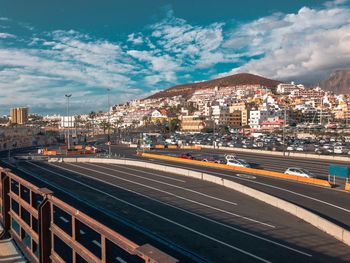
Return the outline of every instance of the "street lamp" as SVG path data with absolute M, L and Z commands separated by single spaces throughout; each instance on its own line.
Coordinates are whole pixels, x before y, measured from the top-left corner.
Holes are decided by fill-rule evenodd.
M 110 88 L 108 88 L 107 91 L 108 112 L 108 137 L 109 153 L 109 158 L 111 155 L 111 148 L 110 133 L 110 125 L 111 127 L 110 120 Z
M 70 121 L 69 114 L 69 99 L 71 98 L 72 94 L 65 94 L 65 96 L 67 99 L 67 119 L 68 117 L 67 122 L 68 122 L 67 137 L 67 150 L 70 149 L 70 135 L 69 128 L 70 124 L 69 121 L 70 123 L 69 119 Z
M 284 108 L 284 114 L 283 129 L 283 136 L 282 134 L 283 138 L 283 155 L 284 157 L 286 152 L 285 141 L 285 134 L 286 118 L 286 105 Z

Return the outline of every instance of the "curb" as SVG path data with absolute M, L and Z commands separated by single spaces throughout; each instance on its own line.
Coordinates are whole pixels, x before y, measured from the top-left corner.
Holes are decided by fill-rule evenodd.
M 258 200 L 278 208 L 295 216 L 314 226 L 322 231 L 335 238 L 347 245 L 350 246 L 350 231 L 343 228 L 301 207 L 281 199 L 254 189 L 232 181 L 216 176 L 200 172 L 180 168 L 176 168 L 162 165 L 144 162 L 140 161 L 117 159 L 80 158 L 51 158 L 48 162 L 65 162 L 95 163 L 120 164 L 146 168 L 186 176 L 210 182 L 221 185 L 239 192 L 254 198 Z

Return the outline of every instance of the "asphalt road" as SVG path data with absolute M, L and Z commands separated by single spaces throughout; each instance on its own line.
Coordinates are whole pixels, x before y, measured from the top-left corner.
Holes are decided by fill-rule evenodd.
M 175 244 L 191 254 L 199 255 L 209 262 L 350 262 L 350 251 L 348 247 L 310 225 L 285 212 L 249 197 L 215 184 L 173 174 L 139 168 L 117 165 L 76 164 L 56 163 L 50 164 L 43 162 L 22 162 L 16 164 L 24 176 L 34 180 L 45 181 L 51 188 L 64 189 L 65 195 L 70 194 L 73 205 L 84 208 L 88 204 L 93 204 L 93 209 L 90 214 L 114 228 L 116 219 L 121 217 L 128 222 L 148 231 L 158 238 L 158 242 L 165 244 Z M 191 262 L 187 258 L 182 262 Z
M 135 149 L 113 146 L 112 151 L 127 158 L 138 159 L 150 162 L 181 168 L 187 168 L 192 170 L 204 172 L 225 178 L 245 185 L 280 198 L 301 206 L 345 228 L 350 230 L 350 193 L 339 188 L 335 189 L 328 188 L 311 185 L 258 175 L 245 174 L 241 173 L 237 173 L 231 170 L 219 169 L 195 165 L 162 160 L 140 157 L 136 156 Z M 295 166 L 299 165 L 299 160 L 293 159 L 287 159 L 288 165 Z M 319 161 L 309 160 L 304 160 L 305 166 L 310 165 L 317 166 Z M 266 156 L 254 156 L 256 160 L 270 158 Z M 272 157 L 270 162 L 275 162 L 277 166 L 281 161 Z M 177 155 L 172 149 L 169 153 Z M 238 154 L 239 158 L 242 155 Z M 156 153 L 162 153 L 158 151 Z

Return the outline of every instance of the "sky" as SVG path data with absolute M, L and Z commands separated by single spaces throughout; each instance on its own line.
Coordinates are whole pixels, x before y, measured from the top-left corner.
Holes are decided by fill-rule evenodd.
M 333 70 L 350 67 L 350 3 L 346 0 L 318 1 L 238 0 L 148 0 L 98 0 L 59 0 L 0 0 L 0 114 L 8 114 L 11 106 L 28 106 L 31 112 L 43 114 L 65 113 L 65 94 L 71 94 L 71 112 L 78 114 L 108 109 L 107 94 L 109 89 L 111 104 L 125 102 L 132 99 L 142 98 L 158 91 L 174 85 L 211 79 L 241 72 L 247 72 L 278 80 L 312 84 L 326 78 Z

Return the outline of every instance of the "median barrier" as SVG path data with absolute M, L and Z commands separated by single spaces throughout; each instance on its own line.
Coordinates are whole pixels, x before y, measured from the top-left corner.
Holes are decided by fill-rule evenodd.
M 350 183 L 347 182 L 345 185 L 345 190 L 350 191 Z
M 213 163 L 187 159 L 163 155 L 144 153 L 142 153 L 142 156 L 145 157 L 173 161 L 198 165 L 209 167 L 224 169 L 232 170 L 236 171 L 249 173 L 266 176 L 273 177 L 281 179 L 285 179 L 298 182 L 316 185 L 327 187 L 331 187 L 331 185 L 328 181 L 320 179 L 312 178 L 306 178 L 298 176 L 289 175 L 282 173 L 271 171 L 252 168 L 240 167 L 229 166 L 224 164 Z
M 194 145 L 190 146 L 189 145 L 185 145 L 180 147 L 182 149 L 198 150 L 201 150 L 202 148 L 202 147 L 198 145 Z
M 155 145 L 155 148 L 158 149 L 163 149 L 166 147 L 163 145 Z
M 152 169 L 152 168 L 159 171 L 165 171 L 184 176 L 187 176 L 221 185 L 244 194 L 280 209 L 293 215 L 316 227 L 322 231 L 334 237 L 349 246 L 350 246 L 350 231 L 347 230 L 325 219 L 318 215 L 299 206 L 279 198 L 249 187 L 217 176 L 185 169 L 179 169 L 175 168 L 170 170 L 170 166 L 150 164 L 146 162 L 123 160 L 90 158 L 89 161 L 96 163 L 115 163 L 124 164 L 132 166 L 145 167 Z M 63 163 L 68 159 L 69 163 L 73 161 L 72 159 L 79 160 L 79 158 L 62 158 Z M 53 162 L 55 159 L 48 160 Z
M 214 148 L 213 146 L 204 145 L 200 145 L 201 148 L 208 149 L 214 149 L 227 151 L 236 152 L 247 153 L 251 153 L 265 155 L 284 156 L 288 157 L 303 158 L 311 159 L 324 160 L 331 161 L 329 160 L 336 161 L 346 162 L 350 161 L 350 157 L 329 155 L 329 156 L 325 155 L 321 155 L 309 153 L 305 153 L 291 152 L 287 151 L 284 155 L 283 152 L 277 151 L 271 151 L 256 149 L 233 148 L 231 147 L 218 147 Z
M 170 149 L 176 149 L 179 147 L 176 145 L 168 145 L 167 148 Z

